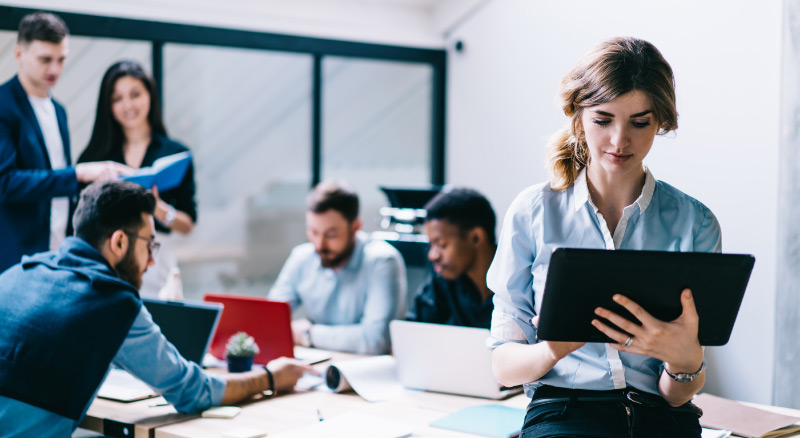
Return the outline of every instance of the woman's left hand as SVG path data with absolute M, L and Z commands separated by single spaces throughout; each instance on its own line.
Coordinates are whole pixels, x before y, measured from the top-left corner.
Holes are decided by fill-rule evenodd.
M 156 205 L 154 215 L 163 225 L 168 210 L 170 210 L 171 206 L 161 199 L 158 192 L 157 186 L 153 185 L 151 191 L 156 200 Z
M 182 211 L 176 209 L 171 205 L 161 199 L 156 185 L 152 185 L 151 191 L 156 200 L 156 205 L 154 213 L 154 217 L 164 226 L 172 231 L 176 231 L 184 235 L 190 233 L 194 227 L 194 221 L 189 215 Z M 172 218 L 168 221 L 166 221 L 169 214 Z
M 636 303 L 620 294 L 613 296 L 614 301 L 622 306 L 641 322 L 641 326 L 603 308 L 596 308 L 595 313 L 630 334 L 632 340 L 625 346 L 628 335 L 610 327 L 599 320 L 593 320 L 592 325 L 619 344 L 610 344 L 619 351 L 644 355 L 659 359 L 666 363 L 671 372 L 694 372 L 699 369 L 703 358 L 703 352 L 698 339 L 698 329 L 699 319 L 691 291 L 687 288 L 681 293 L 682 314 L 671 322 L 662 321 L 652 316 Z

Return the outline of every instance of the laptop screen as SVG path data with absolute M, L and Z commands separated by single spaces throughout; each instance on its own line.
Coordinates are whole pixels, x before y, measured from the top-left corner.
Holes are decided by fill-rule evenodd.
M 154 321 L 160 328 L 167 340 L 174 345 L 182 356 L 190 361 L 201 364 L 217 324 L 222 307 L 220 304 L 211 303 L 175 302 L 143 298 L 143 303 L 152 316 Z
M 206 294 L 203 301 L 223 304 L 224 308 L 217 330 L 211 345 L 211 353 L 220 360 L 225 358 L 226 345 L 230 337 L 239 331 L 243 331 L 252 336 L 259 347 L 260 351 L 253 361 L 258 364 L 266 364 L 270 361 L 279 357 L 294 357 L 293 350 L 293 341 L 291 327 L 291 310 L 289 304 L 285 302 L 272 301 L 264 298 L 223 294 Z

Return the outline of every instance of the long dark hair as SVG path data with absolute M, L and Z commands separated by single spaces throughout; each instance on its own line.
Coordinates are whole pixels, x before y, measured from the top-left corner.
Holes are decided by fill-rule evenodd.
M 99 95 L 95 122 L 91 138 L 86 148 L 79 158 L 78 162 L 86 162 L 107 160 L 113 151 L 121 149 L 124 142 L 124 134 L 120 125 L 114 118 L 111 109 L 113 92 L 116 81 L 123 77 L 128 76 L 141 80 L 150 96 L 150 107 L 147 119 L 153 134 L 167 135 L 163 122 L 162 115 L 155 82 L 143 69 L 137 62 L 129 60 L 123 60 L 112 65 L 106 72 L 102 80 Z

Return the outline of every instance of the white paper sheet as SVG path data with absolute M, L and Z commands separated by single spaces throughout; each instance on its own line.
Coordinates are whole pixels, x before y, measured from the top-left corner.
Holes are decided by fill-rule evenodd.
M 311 426 L 279 434 L 275 434 L 273 438 L 301 438 L 314 437 L 337 438 L 398 438 L 410 436 L 414 432 L 415 426 L 407 424 L 390 421 L 358 412 L 348 412 L 341 415 L 316 423 Z
M 702 433 L 701 438 L 725 438 L 729 437 L 732 433 L 731 431 L 714 429 L 702 428 Z
M 392 356 L 382 355 L 345 361 L 332 364 L 326 372 L 326 384 L 333 392 L 341 392 L 352 388 L 356 393 L 369 402 L 382 401 L 398 397 L 402 394 L 403 388 L 397 376 L 396 361 Z

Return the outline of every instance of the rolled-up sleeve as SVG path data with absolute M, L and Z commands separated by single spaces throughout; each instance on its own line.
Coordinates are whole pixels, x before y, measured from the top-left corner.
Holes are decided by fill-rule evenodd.
M 139 314 L 114 360 L 114 364 L 136 376 L 171 403 L 177 411 L 187 413 L 198 412 L 221 404 L 227 383 L 221 378 L 204 373 L 198 364 L 188 361 L 182 357 L 174 346 L 165 338 L 147 310 L 143 305 Z
M 538 191 L 529 189 L 522 192 L 513 202 L 506 213 L 495 256 L 487 275 L 487 285 L 494 293 L 490 345 L 493 348 L 507 342 L 535 343 L 536 331 L 530 319 L 535 316 L 532 267 L 536 252 L 533 215 Z

